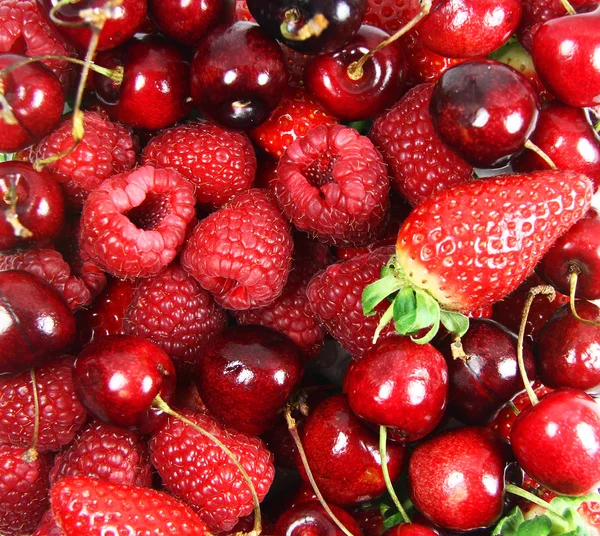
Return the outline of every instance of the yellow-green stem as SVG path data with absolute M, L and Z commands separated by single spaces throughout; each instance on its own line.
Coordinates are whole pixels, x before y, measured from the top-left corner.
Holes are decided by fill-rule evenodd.
M 578 278 L 581 272 L 577 265 L 574 264 L 569 267 L 570 274 L 569 279 L 569 298 L 570 309 L 573 316 L 579 321 L 585 324 L 590 325 L 596 327 L 600 327 L 600 323 L 583 318 L 578 314 L 576 310 L 575 297 Z
M 387 460 L 387 430 L 386 426 L 381 425 L 379 431 L 379 445 L 383 477 L 388 493 L 405 523 L 412 523 L 395 492 L 389 474 Z

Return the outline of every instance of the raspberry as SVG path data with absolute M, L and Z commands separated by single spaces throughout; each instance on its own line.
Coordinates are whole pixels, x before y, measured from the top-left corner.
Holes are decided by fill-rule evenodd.
M 8 445 L 0 445 L 0 533 L 4 536 L 20 536 L 31 533 L 35 529 L 48 506 L 48 474 L 50 467 L 50 461 L 47 455 L 40 454 L 35 461 L 26 461 L 24 457 L 27 449 Z
M 181 258 L 182 267 L 195 278 L 203 287 L 214 295 L 217 302 L 229 309 L 245 309 L 267 305 L 272 302 L 281 294 L 290 270 L 293 246 L 289 228 L 269 194 L 259 189 L 254 189 L 239 195 L 232 201 L 200 222 L 185 246 Z
M 3 0 L 0 4 L 0 53 L 10 52 L 30 57 L 48 54 L 76 57 L 75 50 L 59 33 L 54 27 L 48 24 L 41 13 L 36 0 Z M 55 74 L 65 89 L 69 87 L 72 77 L 72 64 L 58 60 L 49 60 L 44 62 Z
M 86 420 L 87 414 L 75 394 L 71 371 L 74 358 L 64 357 L 35 368 L 39 408 L 39 433 L 36 447 L 37 451 L 57 451 L 72 441 L 76 433 Z M 35 417 L 35 409 L 30 371 L 11 376 L 0 377 L 0 444 L 7 443 L 26 448 L 32 447 Z
M 450 186 L 466 182 L 472 179 L 473 168 L 448 149 L 435 133 L 429 112 L 429 104 L 433 90 L 433 84 L 422 84 L 408 91 L 396 105 L 376 120 L 370 133 L 370 137 L 382 153 L 387 164 L 392 180 L 392 186 L 414 206 L 418 205 L 427 199 L 435 192 Z
M 199 202 L 213 208 L 221 206 L 239 193 L 251 189 L 255 176 L 257 164 L 253 147 L 247 135 L 241 132 L 229 131 L 210 123 L 203 121 L 178 126 L 165 130 L 150 140 L 142 155 L 142 163 L 152 165 L 158 168 L 172 168 L 196 186 L 196 196 Z
M 361 359 L 366 351 L 371 347 L 374 334 L 383 313 L 389 305 L 386 301 L 378 305 L 376 315 L 365 317 L 362 308 L 362 294 L 365 287 L 379 279 L 382 266 L 386 264 L 394 250 L 394 247 L 387 247 L 352 259 L 331 265 L 315 275 L 309 284 L 306 292 L 311 308 L 330 333 L 356 360 Z M 379 336 L 380 340 L 396 333 L 393 326 L 389 322 Z
M 53 468 L 50 473 L 50 482 L 52 486 L 62 478 L 74 476 L 86 476 L 100 479 L 117 484 L 151 487 L 152 483 L 152 470 L 146 443 L 140 439 L 135 432 L 100 422 L 95 422 L 88 425 L 81 430 L 75 440 L 67 449 L 56 456 Z
M 298 229 L 305 231 L 322 241 L 338 245 L 361 245 L 367 243 L 376 236 L 387 215 L 389 191 L 389 181 L 383 159 L 368 138 L 362 136 L 354 129 L 336 124 L 331 126 L 318 126 L 310 130 L 307 135 L 294 141 L 285 152 L 278 165 L 277 178 L 274 184 L 276 196 L 285 213 Z
M 84 206 L 81 222 L 81 251 L 102 269 L 120 278 L 150 277 L 158 273 L 172 262 L 184 240 L 187 227 L 195 216 L 195 199 L 193 186 L 174 170 L 159 170 L 147 165 L 129 173 L 125 173 L 109 178 L 90 194 Z
M 51 249 L 42 249 L 19 252 L 9 255 L 0 256 L 0 271 L 9 270 L 24 270 L 40 277 L 56 288 L 63 296 L 73 311 L 90 305 L 94 297 L 82 279 L 71 274 L 71 268 L 63 259 L 60 253 Z
M 164 271 L 153 278 L 138 281 L 133 298 L 127 309 L 124 319 L 124 329 L 126 334 L 147 338 L 162 348 L 174 361 L 179 371 L 193 372 L 196 362 L 201 358 L 207 343 L 225 329 L 227 322 L 226 315 L 223 309 L 214 303 L 214 298 L 177 264 L 173 264 Z
M 115 122 L 111 122 L 103 112 L 84 111 L 85 136 L 76 149 L 68 155 L 47 166 L 57 181 L 63 183 L 68 202 L 78 208 L 89 192 L 95 189 L 106 179 L 116 174 L 127 172 L 135 165 L 136 157 L 132 135 L 125 127 Z M 71 115 L 67 115 L 60 124 L 28 153 L 30 161 L 35 162 L 60 153 L 71 147 L 74 142 L 71 134 L 72 124 Z
M 238 470 L 223 450 L 188 425 L 170 416 L 149 441 L 152 463 L 157 469 L 170 492 L 193 505 L 211 531 L 217 532 L 230 530 L 237 523 L 239 518 L 250 514 L 253 509 L 250 490 Z M 250 437 L 233 430 L 227 430 L 211 417 L 185 410 L 184 415 L 205 430 L 213 434 L 231 450 L 250 477 L 260 500 L 264 498 L 273 481 L 274 475 L 272 456 L 259 439 Z

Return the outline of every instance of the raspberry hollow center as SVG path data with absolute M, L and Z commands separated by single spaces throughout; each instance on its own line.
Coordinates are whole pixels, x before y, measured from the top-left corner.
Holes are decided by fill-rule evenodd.
M 339 155 L 334 155 L 329 151 L 322 154 L 310 163 L 303 172 L 304 176 L 311 185 L 319 188 L 334 181 L 332 174 L 333 168 L 337 160 Z
M 168 194 L 161 194 L 149 193 L 141 204 L 129 210 L 125 214 L 132 223 L 138 228 L 145 231 L 149 231 L 156 230 L 162 221 L 171 211 L 171 206 Z

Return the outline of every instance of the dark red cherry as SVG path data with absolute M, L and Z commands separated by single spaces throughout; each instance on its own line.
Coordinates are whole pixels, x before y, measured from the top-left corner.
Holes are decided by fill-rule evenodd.
M 344 536 L 344 532 L 334 523 L 323 507 L 318 501 L 313 500 L 294 505 L 283 513 L 278 519 L 275 525 L 274 532 L 274 536 Z M 350 532 L 353 536 L 362 536 L 362 531 L 353 517 L 340 507 L 330 504 L 329 506 L 336 517 Z
M 513 452 L 519 464 L 528 475 L 545 487 L 554 492 L 562 495 L 579 496 L 596 489 L 600 484 L 600 406 L 591 396 L 580 390 L 566 388 L 554 391 L 541 398 L 539 403 L 523 410 L 515 420 L 511 433 L 511 444 Z
M 271 0 L 267 2 L 263 0 L 247 0 L 248 9 L 257 22 L 274 38 L 282 42 L 289 47 L 304 54 L 325 54 L 339 49 L 355 35 L 361 25 L 367 9 L 368 0 Z M 306 30 L 311 28 L 311 24 L 315 25 L 317 31 L 302 35 Z
M 104 337 L 86 346 L 76 359 L 73 371 L 73 378 L 76 394 L 88 411 L 96 417 L 117 426 L 128 427 L 137 427 L 141 433 L 148 433 L 154 430 L 160 423 L 162 415 L 158 409 L 151 407 L 158 394 L 165 402 L 170 403 L 175 391 L 175 368 L 169 356 L 159 347 L 153 343 L 141 338 L 124 335 Z
M 535 130 L 530 138 L 533 143 L 548 155 L 558 169 L 577 171 L 587 175 L 594 183 L 596 189 L 600 188 L 600 139 L 594 131 L 593 127 L 585 111 L 579 108 L 571 107 L 555 101 L 551 101 L 544 106 L 540 112 Z M 548 169 L 548 164 L 532 151 L 525 151 L 515 159 L 513 166 L 515 170 L 525 172 Z
M 335 395 L 324 401 L 311 410 L 302 430 L 301 437 L 308 461 L 318 486 L 326 500 L 341 505 L 349 505 L 364 502 L 378 497 L 384 493 L 386 488 L 381 467 L 378 435 L 352 413 L 345 395 Z M 393 483 L 402 472 L 407 456 L 406 447 L 391 442 L 387 447 L 387 458 L 389 474 Z M 301 476 L 307 481 L 303 467 L 299 465 Z
M 501 516 L 504 504 L 505 472 L 509 458 L 507 445 L 490 430 L 476 427 L 464 427 L 444 432 L 419 444 L 414 451 L 410 460 L 408 469 L 409 481 L 408 486 L 411 499 L 416 508 L 429 520 L 442 528 L 459 531 L 467 531 L 490 526 Z
M 44 136 L 56 125 L 62 114 L 64 106 L 64 93 L 60 82 L 50 69 L 38 61 L 21 66 L 4 75 L 0 75 L 0 83 L 5 103 L 0 103 L 0 152 L 14 152 L 25 148 Z M 14 54 L 0 54 L 0 71 L 27 58 Z M 6 109 L 6 103 L 11 107 Z
M 196 373 L 196 382 L 200 396 L 210 413 L 224 424 L 244 433 L 252 435 L 259 435 L 272 427 L 290 395 L 293 393 L 303 374 L 303 360 L 299 348 L 289 339 L 276 331 L 260 326 L 237 326 L 228 329 L 208 345 L 198 365 Z
M 600 391 L 600 324 L 594 326 L 580 321 L 571 313 L 569 304 L 565 304 L 555 312 L 542 329 L 538 338 L 537 350 L 540 378 L 546 385 L 553 388 L 570 387 L 577 389 L 596 392 Z M 600 323 L 600 308 L 593 303 L 579 299 L 575 304 L 578 315 L 585 319 L 593 322 Z
M 402 43 L 397 41 L 383 48 L 371 56 L 365 63 L 360 72 L 356 72 L 351 69 L 352 64 L 389 37 L 384 31 L 372 26 L 363 25 L 352 39 L 340 49 L 330 54 L 315 56 L 306 64 L 304 72 L 304 84 L 309 94 L 329 113 L 341 120 L 356 121 L 374 117 L 393 105 L 400 97 L 404 88 L 405 64 Z
M 55 288 L 36 276 L 27 271 L 0 271 L 0 374 L 7 372 L 17 372 L 37 366 L 66 348 L 73 342 L 76 327 L 72 311 L 60 293 Z
M 53 239 L 62 229 L 64 222 L 64 201 L 62 191 L 56 181 L 45 171 L 35 171 L 30 163 L 14 161 L 0 163 L 0 251 L 11 249 L 15 247 L 31 245 Z
M 232 12 L 235 2 L 228 0 L 149 0 L 149 15 L 164 35 L 178 42 L 188 45 L 194 45 L 203 37 L 206 32 L 232 17 Z
M 545 22 L 537 31 L 533 39 L 532 56 L 535 68 L 545 86 L 562 102 L 575 107 L 592 107 L 600 105 L 600 24 L 600 7 L 594 11 L 557 18 Z
M 460 339 L 468 360 L 456 359 L 452 356 L 447 342 L 440 346 L 448 364 L 449 378 L 449 409 L 454 417 L 467 424 L 483 424 L 489 420 L 499 408 L 523 388 L 523 383 L 518 369 L 517 358 L 517 336 L 498 323 L 490 320 L 471 319 L 468 332 Z M 524 359 L 528 377 L 535 380 L 536 370 L 534 356 L 526 345 L 524 351 Z
M 257 25 L 249 22 L 238 22 L 230 26 L 222 26 L 214 30 L 200 41 L 191 66 L 191 93 L 195 103 L 205 115 L 229 128 L 245 129 L 254 128 L 266 120 L 279 103 L 288 82 L 288 75 L 284 56 L 278 44 Z
M 99 65 L 112 69 L 122 65 L 124 69 L 123 81 L 119 86 L 105 76 L 94 72 L 94 88 L 104 110 L 113 118 L 129 126 L 144 129 L 155 130 L 169 126 L 185 117 L 190 110 L 189 95 L 189 63 L 181 51 L 173 44 L 159 37 L 145 36 L 128 41 L 127 45 L 121 48 L 98 54 L 96 61 Z
M 404 337 L 393 337 L 382 342 L 375 346 L 359 361 L 349 369 L 344 383 L 350 407 L 355 414 L 373 424 L 387 426 L 389 437 L 398 441 L 407 442 L 418 440 L 433 431 L 443 417 L 447 402 L 448 392 L 448 371 L 442 354 L 429 344 L 419 345 Z
M 439 536 L 439 532 L 434 531 L 433 529 L 424 525 L 416 523 L 405 523 L 400 525 L 396 525 L 384 532 L 383 536 Z
M 108 0 L 80 0 L 70 3 L 64 3 L 56 13 L 56 19 L 68 23 L 64 25 L 54 23 L 48 15 L 51 8 L 59 3 L 59 0 L 37 0 L 40 5 L 40 9 L 47 17 L 50 23 L 63 35 L 77 47 L 82 50 L 87 50 L 92 33 L 88 24 L 73 28 L 70 24 L 82 22 L 80 12 L 87 10 L 94 10 L 98 12 L 105 10 L 109 15 L 100 33 L 97 50 L 106 50 L 116 47 L 126 42 L 133 36 L 146 20 L 147 0 L 121 0 L 115 3 Z
M 442 75 L 435 86 L 430 103 L 430 111 L 433 124 L 440 138 L 453 150 L 473 166 L 486 168 L 503 166 L 523 147 L 536 125 L 539 107 L 537 96 L 528 80 L 515 70 L 507 65 L 489 59 L 463 63 L 451 68 Z
M 496 50 L 506 43 L 517 28 L 522 10 L 521 0 L 438 0 L 433 2 L 433 7 L 429 15 L 418 25 L 418 30 L 425 46 L 440 55 L 451 58 L 484 56 Z

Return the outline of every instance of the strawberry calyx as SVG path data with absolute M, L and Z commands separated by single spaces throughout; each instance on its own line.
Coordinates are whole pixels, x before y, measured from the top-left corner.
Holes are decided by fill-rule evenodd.
M 391 303 L 383 314 L 374 335 L 373 343 L 376 342 L 381 331 L 390 321 L 394 322 L 396 332 L 401 335 L 408 335 L 416 344 L 426 344 L 434 338 L 442 325 L 455 337 L 460 338 L 467 332 L 469 325 L 468 317 L 458 312 L 445 309 L 439 303 L 429 292 L 415 285 L 406 276 L 404 270 L 397 261 L 396 255 L 392 255 L 387 264 L 383 266 L 380 279 L 364 288 L 362 298 L 363 312 L 367 317 L 376 314 L 375 308 L 386 299 Z M 419 331 L 429 328 L 425 335 L 418 336 Z

